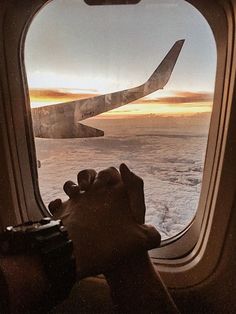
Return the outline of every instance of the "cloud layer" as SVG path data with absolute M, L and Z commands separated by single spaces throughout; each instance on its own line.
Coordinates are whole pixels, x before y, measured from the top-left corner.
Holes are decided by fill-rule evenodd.
M 153 103 L 174 104 L 194 103 L 197 102 L 207 102 L 212 101 L 213 97 L 213 93 L 207 92 L 200 92 L 178 91 L 173 91 L 173 96 L 154 98 L 156 99 L 148 99 L 147 97 L 141 100 L 136 101 L 136 103 L 149 103 L 149 104 Z M 30 89 L 30 96 L 32 100 L 38 100 L 36 101 L 43 100 L 52 99 L 56 100 L 63 99 L 67 100 L 74 99 L 79 99 L 93 97 L 100 94 L 96 93 L 93 93 L 89 90 L 79 90 L 76 92 L 72 92 L 66 89 L 58 89 L 60 90 L 52 89 Z
M 103 114 L 105 116 L 117 116 L 119 115 L 124 116 L 152 114 L 185 114 L 203 112 L 210 112 L 212 107 L 213 97 L 213 93 L 209 92 L 173 91 L 167 91 L 168 96 L 161 94 L 160 97 L 152 98 L 145 97 L 134 102 Z M 36 107 L 49 104 L 66 102 L 88 98 L 92 98 L 100 94 L 94 90 L 90 90 L 82 89 L 84 90 L 56 89 L 30 89 L 30 98 L 32 107 Z

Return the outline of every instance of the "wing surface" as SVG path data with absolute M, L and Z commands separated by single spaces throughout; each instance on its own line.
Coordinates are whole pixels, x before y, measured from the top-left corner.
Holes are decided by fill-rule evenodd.
M 67 138 L 71 133 L 71 137 L 84 137 L 82 136 L 78 136 L 78 128 L 74 125 L 80 121 L 86 119 L 119 107 L 144 97 L 160 89 L 163 89 L 169 80 L 182 48 L 185 40 L 180 40 L 175 42 L 175 43 L 157 68 L 145 83 L 136 87 L 116 92 L 84 99 L 57 104 L 48 106 L 40 107 L 32 109 L 32 114 L 34 123 L 35 135 L 41 137 L 40 134 L 44 134 L 45 138 L 49 133 L 51 138 L 58 133 L 59 138 L 63 137 L 63 133 Z M 83 128 L 80 128 L 82 133 Z M 90 132 L 91 135 L 94 132 Z

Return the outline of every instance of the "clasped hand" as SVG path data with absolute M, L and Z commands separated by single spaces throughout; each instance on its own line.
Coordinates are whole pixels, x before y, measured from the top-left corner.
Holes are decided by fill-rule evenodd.
M 64 191 L 68 195 L 69 199 L 63 203 L 59 198 L 49 204 L 49 208 L 55 219 L 61 219 L 66 227 L 74 245 L 74 254 L 76 259 L 77 271 L 79 278 L 101 273 L 105 273 L 111 270 L 124 259 L 134 254 L 158 247 L 161 239 L 160 235 L 155 228 L 144 224 L 145 212 L 145 207 L 143 185 L 143 180 L 130 171 L 126 164 L 121 164 L 119 171 L 113 167 L 109 168 L 98 173 L 92 169 L 84 170 L 78 173 L 77 179 L 78 185 L 71 181 L 67 181 L 64 185 Z

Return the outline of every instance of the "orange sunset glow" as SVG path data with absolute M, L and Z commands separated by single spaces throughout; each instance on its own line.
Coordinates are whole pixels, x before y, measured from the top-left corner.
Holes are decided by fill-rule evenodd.
M 120 118 L 152 114 L 164 115 L 193 114 L 198 113 L 211 112 L 213 94 L 209 92 L 200 92 L 178 91 L 159 91 L 160 97 L 154 96 L 142 98 L 134 102 L 121 107 L 102 114 L 98 117 Z M 30 89 L 30 98 L 32 107 L 36 107 L 65 102 L 83 99 L 97 96 L 100 94 L 87 90 L 74 90 L 72 91 L 68 89 L 41 89 Z

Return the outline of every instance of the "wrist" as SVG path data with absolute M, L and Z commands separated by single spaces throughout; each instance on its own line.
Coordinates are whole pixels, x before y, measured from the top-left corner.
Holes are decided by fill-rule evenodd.
M 142 311 L 142 313 L 148 313 L 152 312 L 159 313 L 179 313 L 173 301 L 161 279 L 159 274 L 155 270 L 147 253 L 143 253 L 126 259 L 110 272 L 105 274 L 106 279 L 111 289 L 111 294 L 114 304 L 118 306 L 122 312 L 133 313 Z
M 104 274 L 107 280 L 112 286 L 115 285 L 119 285 L 128 283 L 134 277 L 139 280 L 141 280 L 142 279 L 144 274 L 149 273 L 149 272 L 154 270 L 147 252 L 143 252 L 145 253 L 135 254 L 137 255 L 127 257 L 121 261 L 112 269 Z
M 153 285 L 153 281 L 156 275 L 148 254 L 145 252 L 125 259 L 121 262 L 113 269 L 111 271 L 104 274 L 113 294 L 117 297 L 121 294 L 128 297 L 130 291 L 132 295 L 138 294 L 143 291 L 144 287 L 149 290 Z

